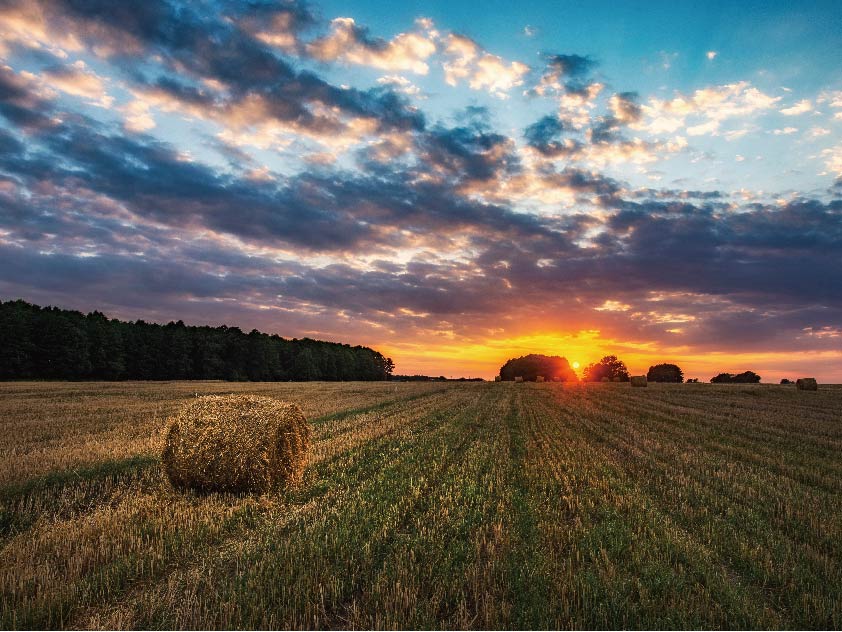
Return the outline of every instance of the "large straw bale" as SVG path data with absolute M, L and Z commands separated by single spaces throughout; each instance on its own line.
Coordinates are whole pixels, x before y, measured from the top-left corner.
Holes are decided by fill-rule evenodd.
M 521 376 L 516 376 L 514 379 L 515 382 L 523 382 L 524 380 L 525 379 Z
M 162 460 L 168 478 L 175 487 L 196 489 L 202 491 L 249 492 L 265 492 L 299 482 L 305 469 L 310 441 L 310 429 L 301 410 L 297 405 L 267 397 L 248 395 L 200 396 L 188 402 L 168 420 L 168 428 Z
M 632 376 L 630 379 L 631 387 L 647 387 L 647 376 Z
M 536 382 L 541 383 L 545 381 L 545 380 L 544 376 L 539 376 L 536 376 Z
M 796 380 L 796 387 L 798 390 L 817 391 L 818 387 L 817 380 L 814 378 L 800 378 Z

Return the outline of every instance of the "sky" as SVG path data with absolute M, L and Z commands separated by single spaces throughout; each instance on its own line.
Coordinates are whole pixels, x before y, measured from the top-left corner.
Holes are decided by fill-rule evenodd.
M 394 359 L 399 374 L 492 377 L 506 359 L 530 353 L 557 354 L 583 366 L 613 352 L 636 374 L 659 362 L 676 362 L 690 378 L 754 369 L 767 381 L 810 375 L 827 382 L 842 382 L 842 33 L 842 2 L 476 2 L 272 1 L 114 3 L 103 0 L 3 0 L 0 4 L 0 300 L 17 298 L 123 318 L 229 326 L 371 346 Z

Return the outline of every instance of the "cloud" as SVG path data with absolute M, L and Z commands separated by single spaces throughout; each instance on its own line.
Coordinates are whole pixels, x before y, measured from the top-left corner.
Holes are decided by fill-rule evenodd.
M 44 89 L 35 76 L 30 73 L 26 74 L 17 74 L 10 66 L 0 66 L 0 114 L 12 124 L 26 130 L 48 127 L 56 124 L 55 118 L 47 113 L 51 108 L 51 94 L 45 93 Z
M 655 134 L 675 132 L 684 128 L 689 135 L 698 135 L 717 134 L 723 122 L 730 119 L 741 119 L 754 116 L 768 110 L 777 104 L 781 97 L 770 97 L 745 81 L 699 89 L 689 95 L 676 94 L 672 99 L 661 99 L 653 97 L 641 106 L 643 117 L 634 127 Z M 689 124 L 688 118 L 694 122 Z
M 110 108 L 114 101 L 113 97 L 108 94 L 106 87 L 106 80 L 101 77 L 87 67 L 84 61 L 79 60 L 70 65 L 53 66 L 46 69 L 42 74 L 42 78 L 49 87 L 58 89 L 68 94 L 85 99 L 90 103 L 99 107 Z
M 446 83 L 454 87 L 462 81 L 466 81 L 472 90 L 485 90 L 498 97 L 505 98 L 509 90 L 522 84 L 529 67 L 521 62 L 506 62 L 500 57 L 487 52 L 471 39 L 462 35 L 451 33 L 444 40 L 444 53 L 446 60 L 443 64 Z
M 713 50 L 706 52 L 706 57 L 708 60 L 712 60 L 716 58 L 718 54 L 717 51 L 711 51 Z
M 437 50 L 436 40 L 437 33 L 431 28 L 421 32 L 400 33 L 389 41 L 371 37 L 366 29 L 357 25 L 352 17 L 340 17 L 331 21 L 331 32 L 325 37 L 309 42 L 305 48 L 308 54 L 322 61 L 334 61 L 339 60 L 389 71 L 409 71 L 417 74 L 426 75 L 429 69 L 427 61 Z
M 215 15 L 210 11 L 199 13 L 190 5 L 177 5 L 161 0 L 149 0 L 140 6 L 125 6 L 116 12 L 112 4 L 99 0 L 80 4 L 58 0 L 14 3 L 2 17 L 7 22 L 26 16 L 31 21 L 37 19 L 43 38 L 59 37 L 61 33 L 73 33 L 76 48 L 88 48 L 101 57 L 118 59 L 135 54 L 155 58 L 172 74 L 161 73 L 156 80 L 148 80 L 140 71 L 131 74 L 132 90 L 140 100 L 154 99 L 169 108 L 212 119 L 224 126 L 227 117 L 241 126 L 267 123 L 298 132 L 309 131 L 318 136 L 341 130 L 355 120 L 370 118 L 382 126 L 409 128 L 423 125 L 422 117 L 401 103 L 394 93 L 382 90 L 364 91 L 333 86 L 310 72 L 298 71 L 274 53 L 273 49 L 239 26 L 236 17 Z M 260 120 L 248 119 L 253 112 Z M 149 125 L 147 120 L 133 127 Z
M 528 144 L 545 156 L 554 157 L 573 154 L 581 150 L 581 144 L 573 139 L 562 137 L 565 130 L 564 124 L 559 117 L 550 115 L 542 118 L 525 129 L 524 136 Z
M 420 88 L 414 84 L 407 78 L 399 75 L 388 75 L 377 78 L 377 83 L 388 86 L 397 92 L 413 96 L 418 96 L 421 92 Z
M 588 92 L 591 84 L 590 77 L 597 64 L 592 58 L 573 54 L 554 54 L 545 56 L 545 69 L 538 83 L 528 94 L 541 96 L 560 95 L 566 93 L 582 95 Z
M 824 158 L 826 167 L 830 172 L 838 177 L 842 177 L 842 145 L 822 150 L 821 155 Z
M 525 65 L 504 60 L 462 35 L 433 36 L 429 20 L 389 40 L 376 39 L 355 22 L 333 21 L 326 32 L 307 6 L 287 3 L 192 4 L 157 1 L 121 6 L 57 1 L 8 4 L 0 16 L 9 55 L 25 49 L 29 73 L 0 66 L 0 292 L 88 308 L 113 306 L 118 315 L 240 323 L 296 336 L 322 332 L 340 339 L 430 346 L 431 339 L 475 344 L 542 331 L 595 331 L 615 344 L 703 353 L 717 348 L 827 351 L 839 346 L 842 206 L 838 181 L 815 199 L 771 193 L 740 195 L 725 190 L 704 191 L 692 180 L 672 180 L 665 188 L 640 187 L 647 177 L 672 177 L 646 166 L 671 154 L 687 152 L 693 134 L 717 134 L 730 141 L 760 130 L 754 119 L 781 107 L 780 100 L 743 81 L 659 98 L 605 89 L 591 57 L 550 54 L 533 76 Z M 423 113 L 417 87 L 404 75 L 441 62 L 448 81 L 503 97 L 520 85 L 538 114 L 520 131 L 497 123 L 495 112 L 472 106 L 445 120 Z M 336 85 L 325 76 L 346 76 L 345 63 L 389 68 L 370 90 Z M 842 179 L 842 158 L 836 147 L 811 147 L 835 179 Z M 824 93 L 811 101 L 833 110 L 838 95 Z M 307 42 L 321 45 L 324 67 L 308 56 Z M 416 48 L 409 35 L 427 37 L 438 49 Z
M 303 49 L 301 33 L 317 25 L 319 20 L 308 5 L 297 2 L 286 2 L 280 3 L 268 2 L 264 3 L 248 3 L 248 10 L 241 15 L 234 16 L 238 25 L 258 40 L 268 45 L 282 50 L 289 53 L 300 53 Z
M 616 120 L 623 124 L 630 124 L 639 121 L 642 116 L 642 110 L 638 103 L 638 97 L 637 93 L 629 92 L 613 94 L 609 101 L 609 105 L 613 115 Z
M 782 115 L 789 116 L 796 116 L 812 111 L 812 102 L 808 99 L 804 99 L 789 107 L 779 110 Z

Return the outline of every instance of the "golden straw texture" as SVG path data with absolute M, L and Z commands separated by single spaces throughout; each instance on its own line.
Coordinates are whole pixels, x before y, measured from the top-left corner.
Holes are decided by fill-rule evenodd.
M 167 476 L 174 487 L 196 489 L 202 491 L 250 492 L 264 492 L 300 481 L 306 465 L 311 431 L 298 405 L 266 397 L 247 395 L 200 396 L 190 401 L 168 420 L 168 428 L 162 459 Z

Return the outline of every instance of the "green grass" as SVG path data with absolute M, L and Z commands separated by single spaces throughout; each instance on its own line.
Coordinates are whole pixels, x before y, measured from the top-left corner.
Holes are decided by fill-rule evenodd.
M 189 391 L 220 392 L 220 383 L 135 385 L 109 390 L 93 385 L 46 385 L 0 386 L 2 419 L 13 429 L 5 454 L 20 463 L 21 475 L 0 483 L 0 625 L 4 628 L 654 628 L 842 628 L 842 388 L 826 387 L 814 394 L 776 386 L 651 385 L 643 390 L 620 384 L 567 386 L 557 384 L 361 385 L 296 384 L 263 387 L 261 393 L 319 403 L 308 410 L 315 429 L 312 462 L 300 487 L 270 496 L 183 494 L 168 488 L 157 457 L 163 419 Z M 117 458 L 102 458 L 112 440 Z

